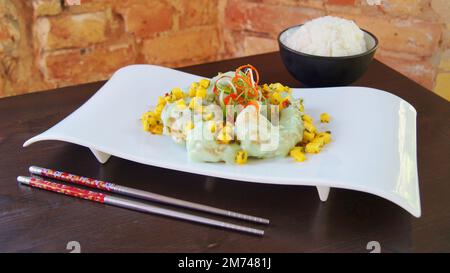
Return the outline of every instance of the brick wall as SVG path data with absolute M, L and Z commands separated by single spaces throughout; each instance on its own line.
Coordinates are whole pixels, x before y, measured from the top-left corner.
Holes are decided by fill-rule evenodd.
M 174 67 L 277 50 L 276 35 L 284 28 L 320 16 L 331 14 L 355 20 L 362 27 L 375 33 L 380 40 L 381 47 L 377 55 L 378 59 L 423 85 L 450 100 L 450 0 L 383 0 L 382 6 L 368 6 L 365 0 L 81 0 L 81 6 L 67 6 L 60 0 L 0 0 L 0 97 L 108 78 L 118 67 L 134 63 L 152 63 Z
M 118 68 L 132 63 L 151 63 L 169 66 L 182 66 L 216 60 L 219 58 L 220 36 L 218 25 L 217 0 L 81 0 L 81 5 L 71 6 L 60 0 L 0 0 L 0 97 L 80 83 L 106 79 Z
M 280 30 L 292 25 L 302 23 L 315 17 L 327 15 L 334 15 L 354 20 L 361 27 L 374 33 L 380 39 L 380 48 L 376 58 L 428 88 L 435 91 L 450 100 L 450 0 L 383 0 L 381 6 L 369 6 L 365 0 L 230 0 L 224 0 L 222 18 L 225 27 L 223 36 L 227 51 L 230 56 L 236 56 L 266 52 L 277 49 L 276 37 Z

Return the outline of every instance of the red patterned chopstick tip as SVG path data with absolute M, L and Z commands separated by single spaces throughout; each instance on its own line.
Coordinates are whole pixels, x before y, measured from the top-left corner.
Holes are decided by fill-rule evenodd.
M 34 178 L 31 178 L 29 184 L 34 187 L 43 189 L 63 194 L 97 202 L 104 203 L 106 194 L 104 194 L 78 188 L 65 185 Z
M 81 185 L 99 189 L 112 192 L 114 184 L 99 180 L 97 180 L 68 173 L 64 172 L 56 171 L 49 169 L 41 168 L 40 171 L 40 175 L 56 179 L 65 181 L 70 182 Z

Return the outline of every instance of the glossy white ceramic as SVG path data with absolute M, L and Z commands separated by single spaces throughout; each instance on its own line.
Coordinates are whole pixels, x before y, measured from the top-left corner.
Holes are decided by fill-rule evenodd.
M 332 131 L 333 140 L 320 154 L 308 156 L 307 162 L 297 163 L 290 158 L 259 160 L 253 160 L 242 166 L 217 163 L 197 163 L 189 162 L 184 147 L 175 144 L 169 137 L 152 135 L 142 131 L 139 119 L 142 114 L 155 104 L 158 96 L 176 86 L 184 87 L 201 77 L 162 67 L 146 65 L 133 65 L 121 69 L 90 99 L 76 111 L 47 131 L 28 140 L 24 146 L 43 140 L 56 140 L 69 142 L 90 148 L 100 162 L 105 163 L 111 155 L 137 162 L 154 166 L 205 175 L 243 181 L 276 184 L 303 185 L 317 186 L 322 201 L 327 199 L 330 187 L 334 187 L 361 191 L 377 195 L 393 202 L 417 217 L 421 216 L 416 154 L 416 111 L 410 104 L 396 96 L 384 91 L 361 87 L 347 87 L 312 89 L 297 89 L 293 91 L 294 97 L 304 97 L 306 112 L 317 120 L 321 112 L 328 112 L 332 117 L 331 123 L 320 129 Z

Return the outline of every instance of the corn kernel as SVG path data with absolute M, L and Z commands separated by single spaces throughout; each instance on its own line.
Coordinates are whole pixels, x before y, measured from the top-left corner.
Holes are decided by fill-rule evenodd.
M 276 83 L 275 85 L 275 89 L 277 92 L 281 92 L 285 91 L 285 89 L 283 85 L 279 83 Z
M 315 143 L 319 143 L 322 148 L 326 143 L 325 144 L 325 139 L 320 137 L 317 137 L 317 136 L 310 142 Z
M 203 120 L 205 121 L 209 121 L 213 119 L 214 117 L 214 113 L 210 112 L 212 113 L 210 113 L 203 115 Z
M 218 133 L 217 138 L 217 140 L 219 143 L 226 144 L 230 143 L 233 139 L 233 128 L 229 125 L 228 124 L 224 126 L 220 126 L 222 127 Z
M 178 100 L 184 98 L 184 94 L 182 90 L 183 89 L 176 87 L 178 88 L 173 88 L 171 92 L 174 97 L 175 95 L 175 99 Z
M 316 131 L 317 131 L 315 127 L 312 123 L 308 122 L 304 122 L 304 124 L 305 130 L 311 133 L 316 133 Z
M 211 133 L 215 133 L 216 129 L 216 124 L 214 122 L 210 122 L 209 127 L 209 129 Z
M 204 99 L 206 96 L 206 88 L 202 87 L 199 87 L 196 92 L 196 97 Z
M 167 95 L 166 94 L 165 99 L 167 103 L 171 103 L 175 101 L 176 101 L 176 97 L 171 93 Z
M 280 103 L 282 101 L 282 97 L 281 96 L 278 92 L 274 92 L 271 97 L 271 103 L 276 105 Z
M 320 116 L 320 121 L 323 123 L 329 123 L 330 121 L 330 117 L 328 113 L 322 113 Z
M 155 109 L 155 115 L 159 117 L 160 117 L 163 110 L 165 106 L 162 104 L 158 104 Z
M 205 89 L 209 87 L 210 83 L 211 82 L 207 79 L 202 79 L 201 81 L 200 79 L 199 85 L 204 88 L 205 88 Z
M 185 101 L 182 99 L 180 99 L 175 102 L 177 107 L 177 109 L 182 110 L 186 109 L 187 107 Z
M 185 129 L 186 131 L 190 131 L 190 130 L 194 129 L 194 123 L 191 121 L 189 121 L 186 125 Z
M 141 120 L 143 127 L 145 131 L 149 131 L 151 126 L 157 125 L 156 124 L 157 118 L 156 118 L 154 113 L 152 112 L 147 112 L 142 115 Z
M 196 100 L 194 97 L 189 103 L 189 109 L 193 110 L 196 106 L 197 104 Z
M 271 85 L 270 83 L 270 88 L 271 88 L 277 92 L 290 92 L 290 88 L 281 84 L 282 83 L 272 83 Z
M 220 131 L 217 137 L 217 141 L 222 144 L 227 144 L 231 142 L 232 140 L 232 139 L 231 135 L 227 134 L 223 131 Z
M 248 155 L 247 151 L 243 150 L 238 150 L 236 154 L 235 161 L 237 164 L 246 164 L 248 159 Z
M 303 141 L 301 142 L 307 143 L 311 142 L 314 138 L 315 137 L 315 133 L 311 133 L 305 130 L 303 134 Z
M 163 105 L 163 106 L 167 103 L 164 97 L 160 96 L 159 95 L 157 105 Z
M 290 152 L 290 156 L 296 160 L 294 161 L 301 162 L 302 162 L 306 160 L 306 157 L 302 150 L 302 147 L 294 147 Z
M 148 121 L 149 117 L 149 113 L 147 112 L 143 114 L 141 118 L 141 121 L 143 128 L 144 131 L 148 131 L 150 130 L 150 126 Z
M 305 148 L 306 153 L 319 153 L 321 150 L 322 146 L 318 143 L 311 142 L 307 144 Z
M 163 130 L 163 126 L 160 124 L 158 125 L 153 126 L 150 128 L 150 132 L 153 134 L 156 134 L 161 135 Z
M 302 120 L 306 122 L 313 123 L 313 120 L 309 115 L 305 114 L 303 115 L 302 116 Z
M 322 132 L 324 133 L 320 133 L 316 136 L 319 138 L 322 138 L 323 139 L 325 144 L 327 144 L 331 142 L 332 138 L 331 139 L 331 134 L 327 132 Z
M 193 83 L 192 83 L 189 89 L 188 95 L 192 98 L 196 96 L 196 92 L 199 85 L 199 84 L 195 82 Z

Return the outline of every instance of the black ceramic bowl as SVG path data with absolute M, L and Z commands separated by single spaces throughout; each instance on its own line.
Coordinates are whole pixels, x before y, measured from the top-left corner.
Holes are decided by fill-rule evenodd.
M 362 54 L 340 57 L 328 57 L 306 54 L 292 49 L 283 44 L 284 38 L 303 25 L 298 25 L 286 29 L 279 34 L 278 40 L 281 56 L 285 66 L 292 75 L 304 85 L 308 87 L 320 87 L 343 86 L 351 84 L 361 77 L 366 71 L 372 60 L 378 46 L 378 39 L 371 33 L 362 29 L 365 35 L 366 44 L 368 45 L 368 50 Z

